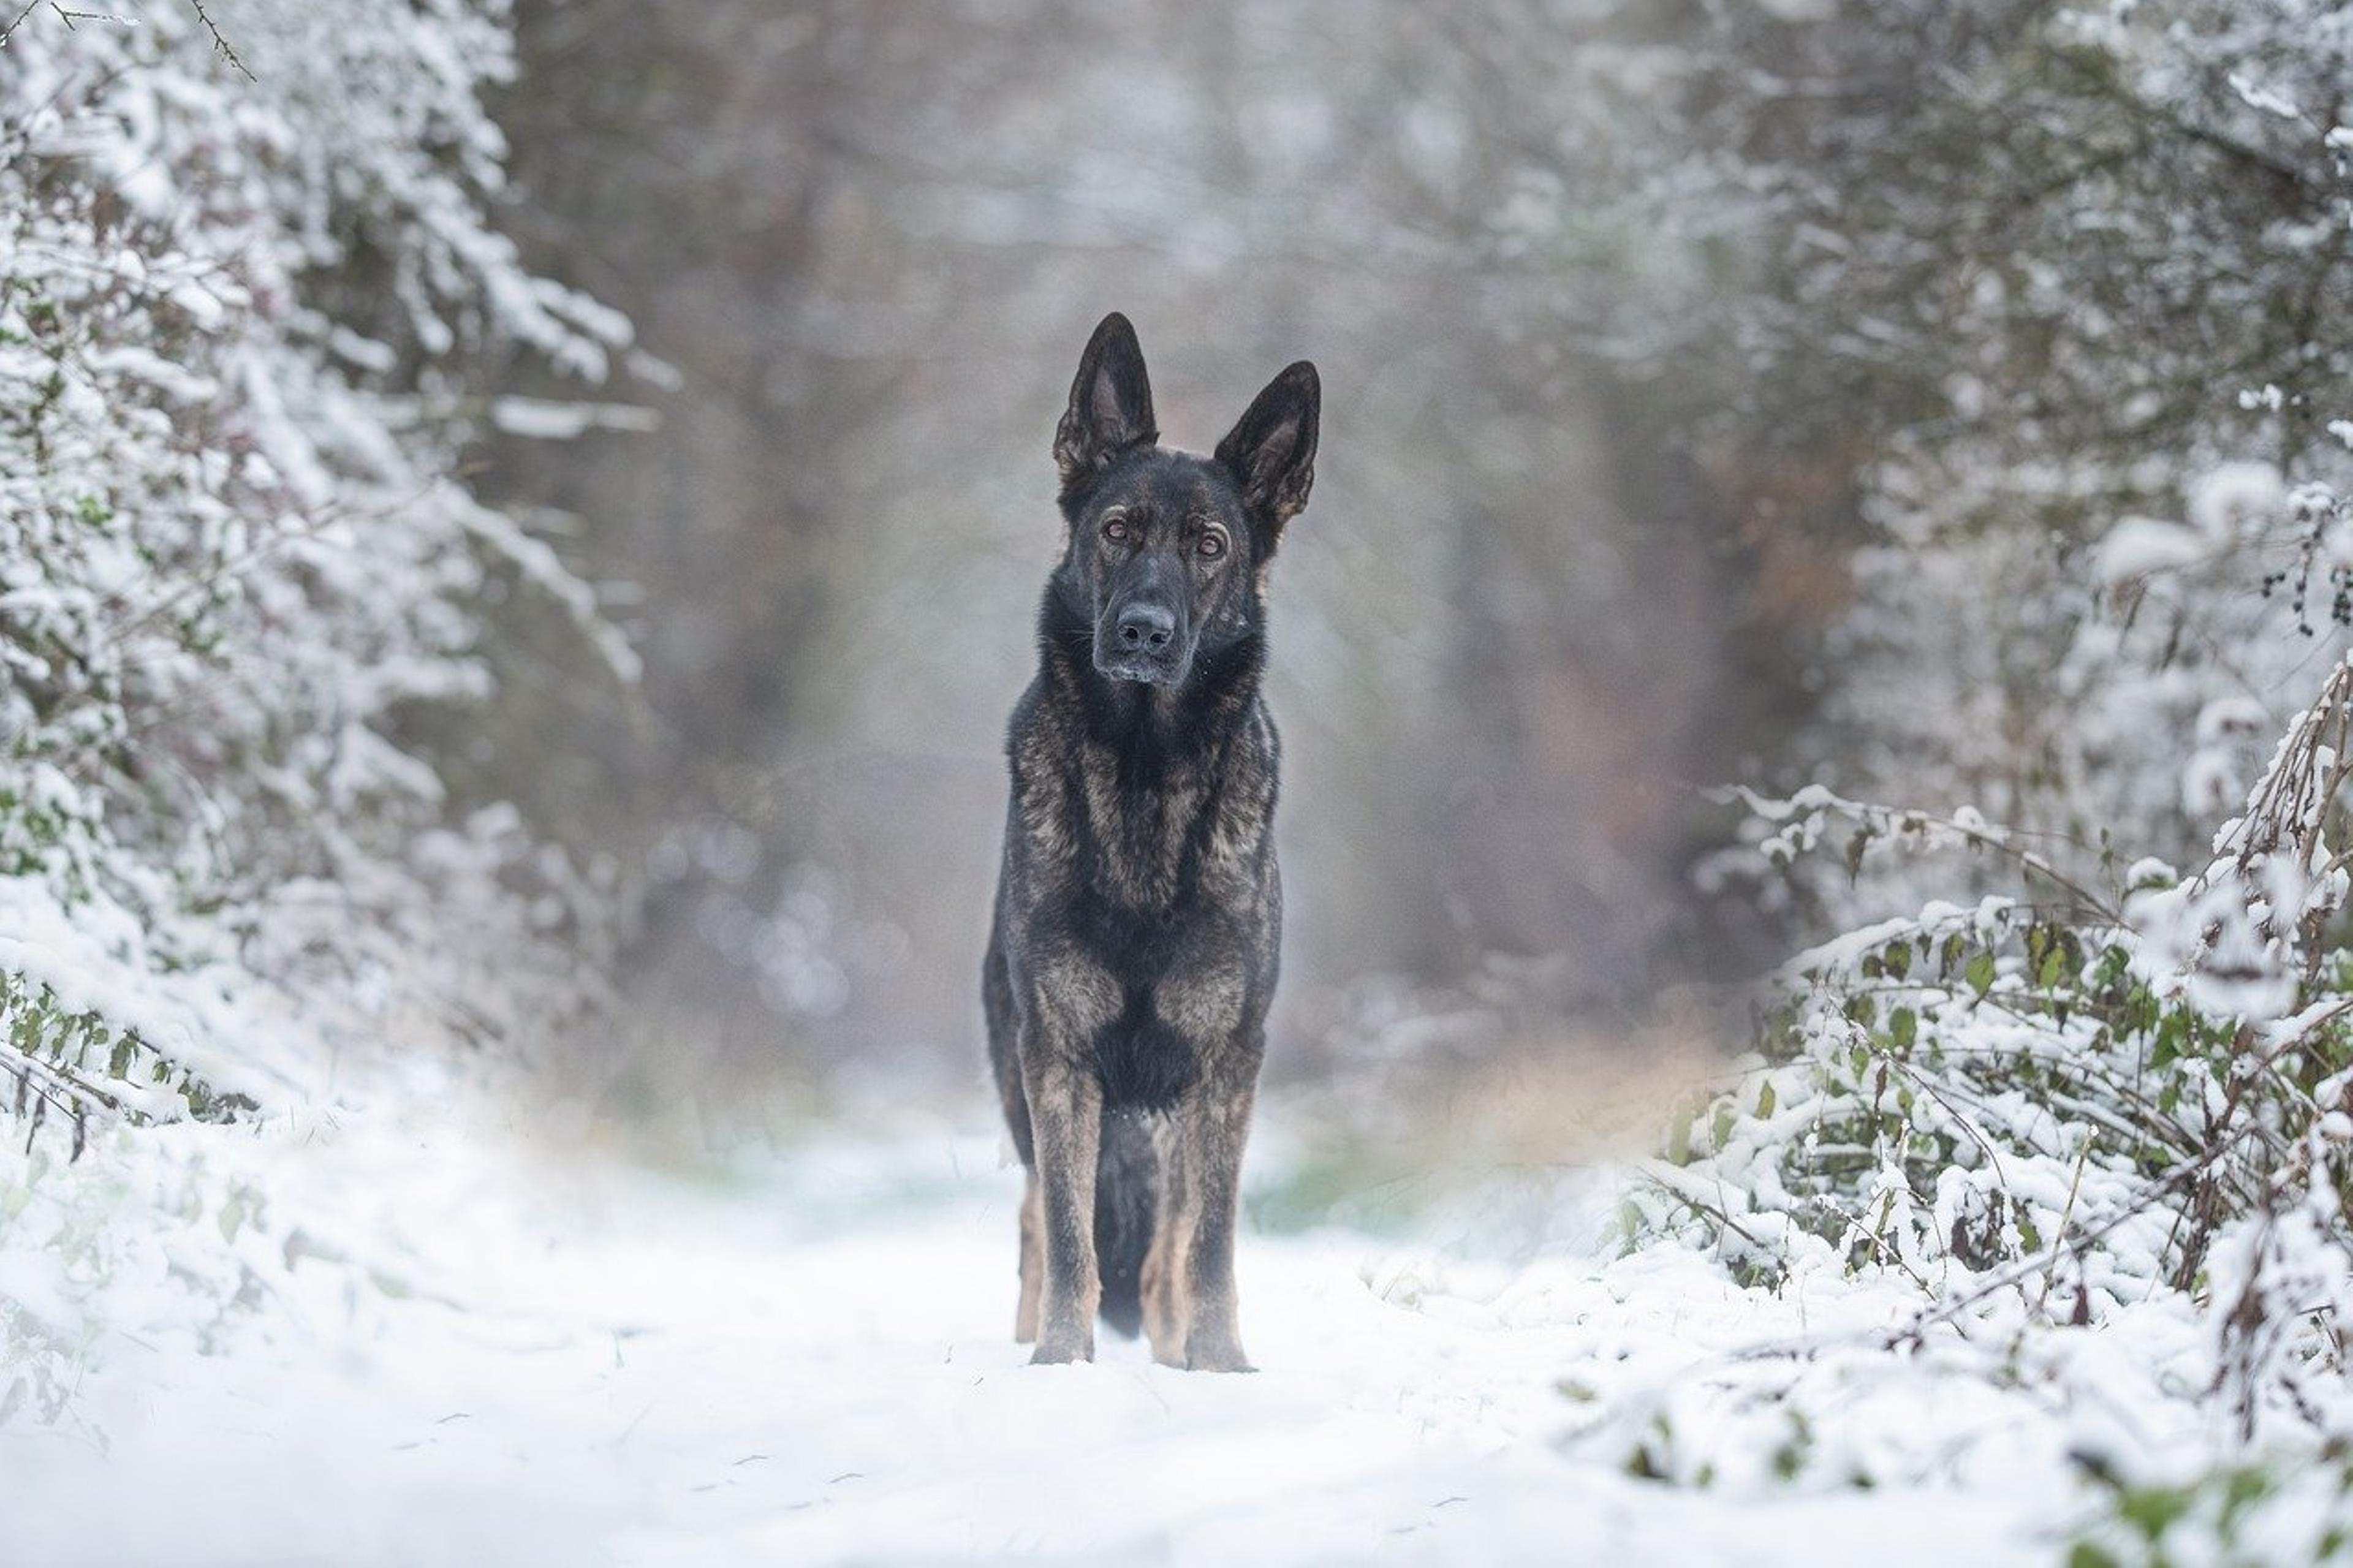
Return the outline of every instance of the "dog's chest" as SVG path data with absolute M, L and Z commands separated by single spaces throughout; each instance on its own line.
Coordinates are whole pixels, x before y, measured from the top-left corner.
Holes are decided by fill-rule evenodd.
M 1195 905 L 1242 914 L 1262 900 L 1274 795 L 1274 746 L 1262 717 L 1252 715 L 1231 741 L 1181 757 L 1138 755 L 1107 738 L 1075 736 L 1057 726 L 1039 725 L 1015 747 L 1015 814 L 1022 835 L 1021 874 L 1035 898 L 1076 897 L 1104 917 L 1155 923 L 1183 917 Z
M 1092 747 L 1078 770 L 1075 791 L 1093 852 L 1082 868 L 1092 891 L 1119 906 L 1138 910 L 1164 909 L 1176 902 L 1205 868 L 1201 855 L 1214 838 L 1224 804 L 1218 782 L 1206 769 L 1191 766 L 1145 772 L 1121 765 L 1123 760 L 1109 748 Z

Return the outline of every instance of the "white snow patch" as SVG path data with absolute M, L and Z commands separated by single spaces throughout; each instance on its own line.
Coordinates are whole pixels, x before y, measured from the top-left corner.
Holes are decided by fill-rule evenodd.
M 103 1336 L 69 1427 L 0 1426 L 0 1475 L 44 1506 L 15 1514 L 9 1549 L 25 1562 L 664 1563 L 893 1562 L 1032 1555 L 1089 1562 L 1561 1561 L 1812 1563 L 1861 1560 L 1902 1539 L 1907 1562 L 1973 1563 L 2041 1553 L 2080 1500 L 2064 1458 L 2070 1443 L 2160 1448 L 2191 1440 L 2195 1420 L 2159 1382 L 2200 1341 L 2178 1302 L 2122 1310 L 2100 1333 L 2032 1335 L 2012 1352 L 2018 1386 L 1979 1373 L 1958 1339 L 1899 1355 L 1874 1341 L 1917 1300 L 1905 1287 L 1805 1273 L 1779 1294 L 1734 1286 L 1714 1258 L 1667 1243 L 1617 1258 L 1588 1211 L 1533 1257 L 1458 1236 L 1442 1248 L 1348 1233 L 1245 1237 L 1240 1257 L 1245 1337 L 1261 1373 L 1221 1377 L 1152 1366 L 1139 1345 L 1104 1338 L 1096 1364 L 1032 1370 L 1009 1337 L 1018 1177 L 996 1167 L 986 1131 L 884 1148 L 820 1146 L 733 1185 L 691 1185 L 480 1124 L 426 1094 L 407 1124 L 174 1131 L 274 1194 L 270 1236 L 245 1254 L 269 1310 L 216 1340 L 163 1297 L 152 1322 Z M 1712 1479 L 1668 1485 L 1628 1474 L 1629 1445 L 1661 1431 Z M 1774 1470 L 1803 1383 L 1816 1463 L 1794 1484 Z M 68 1315 L 70 1302 L 33 1293 L 34 1310 Z M 2053 1414 L 2078 1385 L 2086 1415 Z
M 2237 461 L 2221 464 L 2205 473 L 2190 487 L 2187 498 L 2189 517 L 2195 527 L 2213 540 L 2225 540 L 2266 523 L 2283 508 L 2286 489 L 2277 468 L 2261 462 Z
M 2200 534 L 2179 523 L 2144 517 L 2128 517 L 2116 523 L 2104 538 L 2096 552 L 2096 572 L 2103 583 L 2116 584 L 2196 563 L 2207 553 L 2210 545 Z

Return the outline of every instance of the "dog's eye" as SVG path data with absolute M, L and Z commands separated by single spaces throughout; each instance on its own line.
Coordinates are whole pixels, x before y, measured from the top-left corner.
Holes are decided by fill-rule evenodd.
M 1117 542 L 1126 542 L 1132 535 L 1132 530 L 1123 519 L 1113 518 L 1103 524 L 1102 533 L 1104 539 Z
M 1197 551 L 1204 559 L 1215 559 L 1223 555 L 1228 548 L 1224 537 L 1217 532 L 1205 532 L 1197 542 Z

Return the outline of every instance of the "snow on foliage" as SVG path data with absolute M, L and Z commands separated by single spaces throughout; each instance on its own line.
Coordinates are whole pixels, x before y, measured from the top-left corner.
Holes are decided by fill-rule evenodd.
M 1941 819 L 1807 791 L 1786 802 L 1748 797 L 1770 855 L 1841 851 L 1852 877 L 1878 857 L 1968 846 L 2010 869 L 2019 895 L 1940 904 L 1857 929 L 1795 957 L 1773 982 L 1756 1050 L 1685 1106 L 1626 1203 L 1621 1223 L 1630 1253 L 1678 1244 L 1708 1249 L 1752 1289 L 1825 1302 L 1894 1285 L 1894 1310 L 1857 1329 L 1765 1347 L 1631 1424 L 1623 1413 L 1588 1436 L 1642 1474 L 1704 1486 L 1763 1447 L 1787 1479 L 1878 1487 L 1977 1467 L 1976 1440 L 1946 1426 L 1893 1442 L 1862 1442 L 1854 1404 L 1892 1400 L 1890 1356 L 1912 1362 L 1916 1400 L 2002 1403 L 2012 1387 L 2046 1408 L 2097 1507 L 2075 1546 L 2077 1562 L 2329 1556 L 2353 1539 L 2353 1485 L 2340 1465 L 2309 1466 L 2353 1436 L 2347 1327 L 2353 1318 L 2353 955 L 2342 925 L 2353 668 L 2333 671 L 2193 877 L 2145 857 L 2111 889 L 2079 880 L 1969 813 Z M 2147 1412 L 2119 1424 L 2116 1410 L 2148 1400 L 2201 1409 L 2224 1455 L 2212 1468 Z
M 1751 889 L 1794 929 L 1851 929 L 1794 960 L 1770 985 L 1753 1054 L 1682 1112 L 1622 1219 L 1630 1247 L 1704 1245 L 1761 1290 L 1818 1292 L 1829 1279 L 1904 1284 L 1914 1303 L 1859 1347 L 1928 1359 L 1965 1379 L 2034 1388 L 2063 1420 L 2086 1420 L 2091 1334 L 2138 1342 L 2166 1319 L 2197 1325 L 2162 1375 L 2242 1448 L 2208 1471 L 2126 1436 L 2085 1444 L 2084 1478 L 2106 1512 L 2079 1538 L 2078 1562 L 2259 1558 L 2353 1542 L 2353 1489 L 2338 1466 L 2308 1464 L 2353 1436 L 2347 1348 L 2353 1331 L 2353 946 L 2345 923 L 2353 481 L 2342 435 L 2353 340 L 2331 301 L 2353 285 L 2353 132 L 2339 123 L 2353 73 L 2353 15 L 2319 0 L 2173 0 L 2051 6 L 1978 1 L 1923 10 L 1856 4 L 1823 15 L 1698 7 L 1662 89 L 1654 60 L 1630 113 L 1658 122 L 1654 231 L 1706 228 L 1722 258 L 1695 297 L 1640 297 L 1622 350 L 1721 359 L 1724 384 L 1772 402 L 1755 420 L 1781 444 L 1857 454 L 1847 601 L 1824 629 L 1810 784 L 1778 800 L 1746 793 L 1740 847 L 1703 863 L 1704 887 Z M 1801 1370 L 1733 1373 L 1676 1411 L 1673 1434 L 1617 1431 L 1632 1462 L 1683 1481 L 1735 1460 L 1705 1429 L 1755 1405 L 1799 1448 L 1828 1447 L 1852 1350 L 1791 1349 Z M 1812 428 L 1812 404 L 1862 427 Z
M 282 1115 L 352 1096 L 378 1048 L 507 1037 L 579 1005 L 599 897 L 508 807 L 462 808 L 403 727 L 420 710 L 482 695 L 485 597 L 517 584 L 553 596 L 621 677 L 634 668 L 589 594 L 552 552 L 452 479 L 465 437 L 468 355 L 514 341 L 583 375 L 600 375 L 629 331 L 610 310 L 525 270 L 491 222 L 504 144 L 480 96 L 512 69 L 503 5 L 492 0 L 287 0 L 238 5 L 220 36 L 196 6 L 155 3 L 120 16 L 23 9 L 0 56 L 0 1076 L 29 1125 L 0 1152 L 0 1338 L 16 1372 L 0 1379 L 0 1405 L 58 1413 L 75 1361 L 155 1314 L 110 1323 L 98 1303 L 135 1276 L 151 1296 L 179 1293 L 219 1311 L 252 1296 L 227 1256 L 164 1255 L 142 1224 L 204 1222 L 232 1240 L 262 1205 L 120 1131 L 121 1123 Z

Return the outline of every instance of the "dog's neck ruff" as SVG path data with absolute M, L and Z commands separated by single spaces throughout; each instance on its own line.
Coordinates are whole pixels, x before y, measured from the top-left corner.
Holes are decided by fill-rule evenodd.
M 1183 683 L 1166 686 L 1109 678 L 1094 667 L 1093 624 L 1050 586 L 1041 613 L 1039 642 L 1045 676 L 1077 697 L 1090 739 L 1112 748 L 1126 763 L 1153 772 L 1215 763 L 1232 741 L 1249 728 L 1257 701 L 1266 656 L 1263 629 L 1254 625 L 1239 638 L 1200 647 Z

